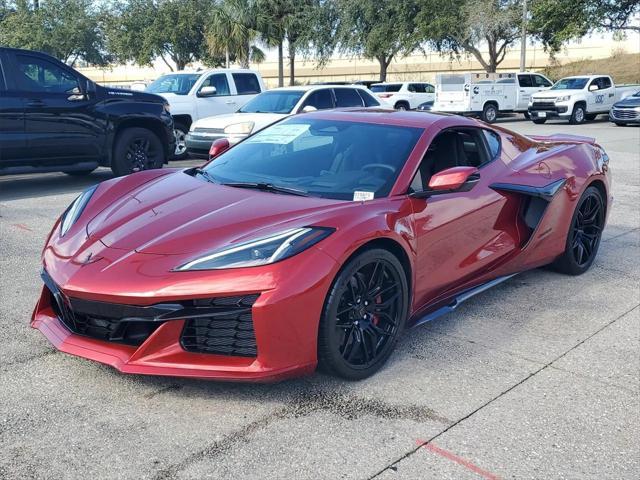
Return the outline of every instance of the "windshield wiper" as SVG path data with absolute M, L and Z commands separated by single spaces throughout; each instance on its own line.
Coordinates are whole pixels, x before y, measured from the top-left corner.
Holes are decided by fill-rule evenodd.
M 194 171 L 195 173 L 200 175 L 204 177 L 208 182 L 213 183 L 218 183 L 207 171 L 201 168 L 195 168 Z
M 271 192 L 288 194 L 309 197 L 309 193 L 303 190 L 296 189 L 283 186 L 274 185 L 269 183 L 255 182 L 230 182 L 228 183 L 223 183 L 222 185 L 231 187 L 240 188 L 254 189 L 258 190 Z

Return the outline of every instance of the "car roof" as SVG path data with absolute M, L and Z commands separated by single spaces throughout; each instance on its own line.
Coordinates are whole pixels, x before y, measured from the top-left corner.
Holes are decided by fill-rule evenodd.
M 295 86 L 279 87 L 267 90 L 265 91 L 302 91 L 306 92 L 316 90 L 331 88 L 353 89 L 366 90 L 366 88 L 362 85 L 341 85 L 323 84 L 321 85 L 309 85 Z
M 167 72 L 161 75 L 189 75 L 198 74 L 200 75 L 214 73 L 252 73 L 257 74 L 258 72 L 248 69 L 237 69 L 217 68 L 219 69 L 195 70 L 184 70 L 171 72 Z

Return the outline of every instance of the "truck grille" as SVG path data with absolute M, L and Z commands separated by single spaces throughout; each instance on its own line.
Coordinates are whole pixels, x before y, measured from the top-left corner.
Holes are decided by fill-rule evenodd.
M 555 103 L 552 101 L 533 101 L 531 109 L 534 110 L 555 110 Z
M 254 357 L 258 355 L 251 310 L 259 294 L 243 296 L 218 298 L 195 301 L 200 305 L 215 309 L 215 314 L 208 317 L 187 319 L 181 337 L 181 343 L 184 349 L 191 352 Z
M 640 112 L 635 111 L 631 108 L 627 109 L 619 107 L 612 109 L 611 113 L 613 118 L 617 119 L 626 120 L 633 120 L 640 119 Z

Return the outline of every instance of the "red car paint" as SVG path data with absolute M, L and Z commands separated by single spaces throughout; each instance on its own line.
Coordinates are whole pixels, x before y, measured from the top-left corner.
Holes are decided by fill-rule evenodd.
M 576 201 L 588 185 L 598 182 L 610 204 L 609 177 L 601 149 L 590 139 L 566 136 L 528 138 L 498 127 L 459 116 L 377 110 L 319 111 L 304 115 L 325 119 L 419 127 L 424 131 L 401 171 L 388 197 L 358 202 L 281 195 L 209 184 L 175 169 L 153 170 L 103 182 L 64 237 L 56 234 L 60 221 L 56 222 L 42 254 L 43 267 L 67 297 L 139 306 L 175 301 L 261 293 L 252 310 L 258 353 L 255 358 L 186 352 L 178 342 L 184 320 L 164 322 L 140 347 L 98 340 L 71 333 L 60 321 L 52 308 L 52 296 L 45 287 L 34 311 L 31 325 L 41 331 L 59 350 L 107 364 L 127 373 L 179 376 L 229 380 L 269 381 L 310 373 L 316 368 L 318 326 L 327 293 L 336 274 L 354 252 L 369 242 L 385 242 L 404 254 L 410 270 L 411 300 L 409 325 L 462 291 L 496 278 L 550 263 L 562 252 Z M 488 129 L 500 135 L 502 147 L 499 157 L 479 169 L 480 179 L 471 190 L 419 199 L 408 195 L 408 188 L 431 141 L 443 129 L 466 126 Z M 227 245 L 292 228 L 310 225 L 335 228 L 334 233 L 309 249 L 283 261 L 266 266 L 204 271 L 172 271 L 199 255 Z M 520 195 L 491 188 L 497 182 L 541 188 L 558 179 L 566 180 L 531 234 L 519 214 L 523 201 Z

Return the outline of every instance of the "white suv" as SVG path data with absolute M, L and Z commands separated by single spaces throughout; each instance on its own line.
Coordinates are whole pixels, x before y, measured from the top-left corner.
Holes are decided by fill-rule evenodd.
M 176 139 L 175 159 L 186 158 L 186 148 L 185 137 L 192 123 L 202 118 L 234 112 L 265 89 L 263 81 L 259 73 L 251 70 L 241 69 L 216 69 L 196 72 L 182 71 L 163 75 L 147 86 L 146 91 L 161 95 L 169 101 L 172 116 L 174 120 L 174 131 Z
M 381 83 L 375 84 L 370 87 L 371 91 L 375 94 L 387 105 L 399 110 L 406 110 L 415 109 L 421 104 L 428 102 L 433 102 L 435 99 L 435 88 L 432 84 L 421 82 L 397 82 L 395 83 Z

